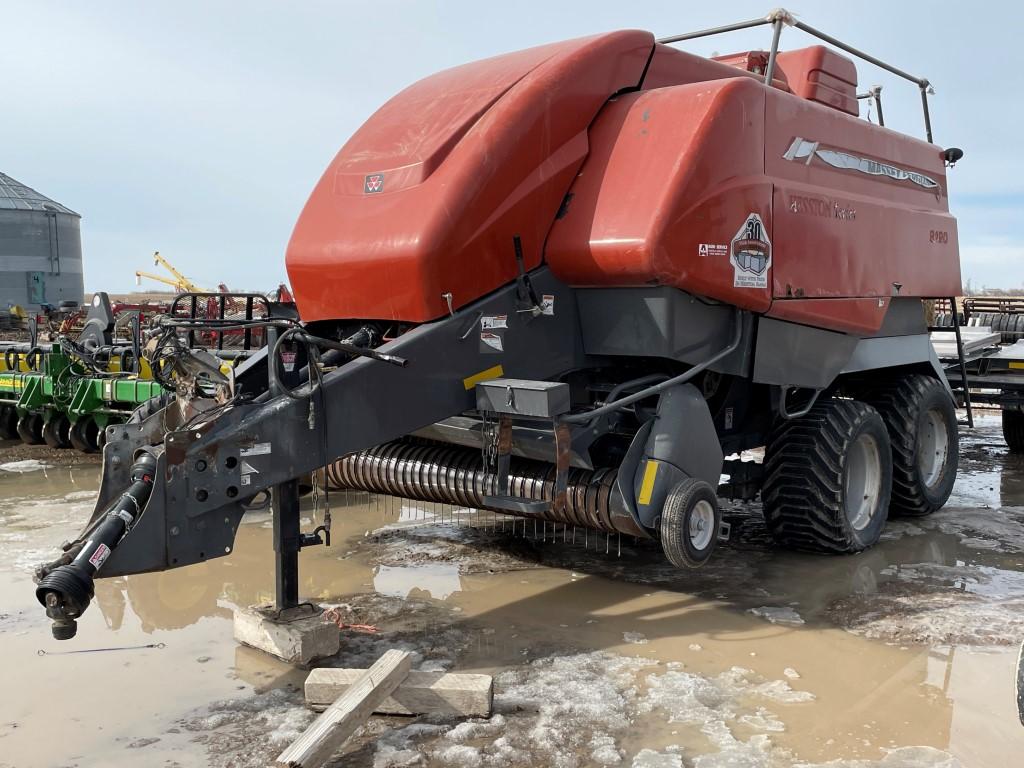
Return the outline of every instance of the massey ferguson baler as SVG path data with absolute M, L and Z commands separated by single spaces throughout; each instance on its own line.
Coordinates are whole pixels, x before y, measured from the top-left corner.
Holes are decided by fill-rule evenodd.
M 129 424 L 108 428 L 101 487 L 93 519 L 60 559 L 40 570 L 37 594 L 60 637 L 70 637 L 93 592 L 93 578 L 176 568 L 226 554 L 245 510 L 272 495 L 279 608 L 296 605 L 298 552 L 324 533 L 300 531 L 297 478 L 326 465 L 335 486 L 451 504 L 657 540 L 676 566 L 700 566 L 724 533 L 717 494 L 752 499 L 760 492 L 768 529 L 780 545 L 826 552 L 855 552 L 876 543 L 890 513 L 925 515 L 944 505 L 955 479 L 958 451 L 955 405 L 929 341 L 923 298 L 956 296 L 961 290 L 956 222 L 948 211 L 946 168 L 963 153 L 931 143 L 926 82 L 869 57 L 779 12 L 760 20 L 658 41 L 645 31 L 620 31 L 528 49 L 444 71 L 408 87 L 373 114 L 333 159 L 299 217 L 285 258 L 301 317 L 234 324 L 269 326 L 273 345 L 223 380 L 187 364 L 183 336 L 203 322 L 167 319 L 148 347 L 152 360 L 177 370 L 177 398 L 141 409 Z M 824 45 L 779 52 L 779 33 L 793 25 L 910 80 L 920 88 L 928 141 L 911 138 L 860 117 L 856 69 L 849 58 Z M 773 25 L 772 49 L 707 59 L 678 50 L 668 43 L 759 24 Z M 723 459 L 763 445 L 764 463 Z

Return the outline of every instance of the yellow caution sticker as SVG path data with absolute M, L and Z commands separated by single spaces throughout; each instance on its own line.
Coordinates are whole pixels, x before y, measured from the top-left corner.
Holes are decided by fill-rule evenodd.
M 650 503 L 654 488 L 659 462 L 652 460 L 647 460 L 639 494 L 638 501 L 640 504 L 647 505 Z
M 1024 369 L 1024 362 L 1009 362 L 1009 369 Z
M 481 382 L 501 377 L 504 375 L 503 366 L 499 364 L 464 379 L 463 380 L 464 387 L 467 391 L 472 389 Z

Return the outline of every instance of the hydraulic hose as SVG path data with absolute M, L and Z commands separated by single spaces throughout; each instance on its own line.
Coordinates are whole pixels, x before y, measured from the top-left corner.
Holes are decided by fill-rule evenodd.
M 89 534 L 88 538 L 72 562 L 58 567 L 46 574 L 38 583 L 35 596 L 45 608 L 47 616 L 53 621 L 51 629 L 54 639 L 65 640 L 73 638 L 77 631 L 77 620 L 86 610 L 94 594 L 94 578 L 110 555 L 133 526 L 144 508 L 152 492 L 157 460 L 151 453 L 141 453 L 130 469 L 131 484 Z

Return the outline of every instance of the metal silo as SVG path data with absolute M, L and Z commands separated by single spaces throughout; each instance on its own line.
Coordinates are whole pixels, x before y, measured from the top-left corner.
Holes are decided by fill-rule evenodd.
M 27 309 L 37 310 L 43 303 L 56 306 L 65 301 L 82 302 L 84 292 L 80 224 L 80 215 L 0 172 L 0 309 L 7 309 L 9 305 L 19 305 Z

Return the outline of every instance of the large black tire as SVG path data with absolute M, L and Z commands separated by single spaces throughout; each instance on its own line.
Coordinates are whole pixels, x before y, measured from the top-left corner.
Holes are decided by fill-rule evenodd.
M 681 568 L 697 568 L 707 562 L 716 546 L 721 520 L 721 512 L 718 505 L 716 489 L 706 482 L 695 478 L 685 478 L 674 486 L 669 492 L 663 507 L 659 525 L 660 540 L 667 559 L 674 565 Z
M 765 477 L 762 492 L 764 515 L 769 531 L 777 543 L 795 549 L 814 552 L 845 553 L 861 551 L 877 543 L 886 523 L 892 483 L 892 462 L 889 436 L 882 418 L 874 408 L 858 401 L 831 399 L 818 403 L 806 416 L 781 421 L 769 437 L 764 460 Z
M 41 414 L 26 414 L 18 419 L 16 427 L 17 432 L 23 443 L 33 445 L 44 443 L 42 434 L 43 422 Z
M 1017 454 L 1024 453 L 1024 412 L 1015 410 L 1008 410 L 1004 409 L 1002 412 L 1002 428 L 1004 439 L 1011 453 Z
M 883 385 L 861 395 L 862 399 L 874 407 L 881 415 L 889 432 L 893 462 L 893 484 L 889 512 L 894 515 L 919 516 L 927 515 L 941 508 L 949 498 L 956 479 L 959 455 L 958 429 L 955 405 L 944 385 L 936 378 L 920 374 L 911 374 Z

